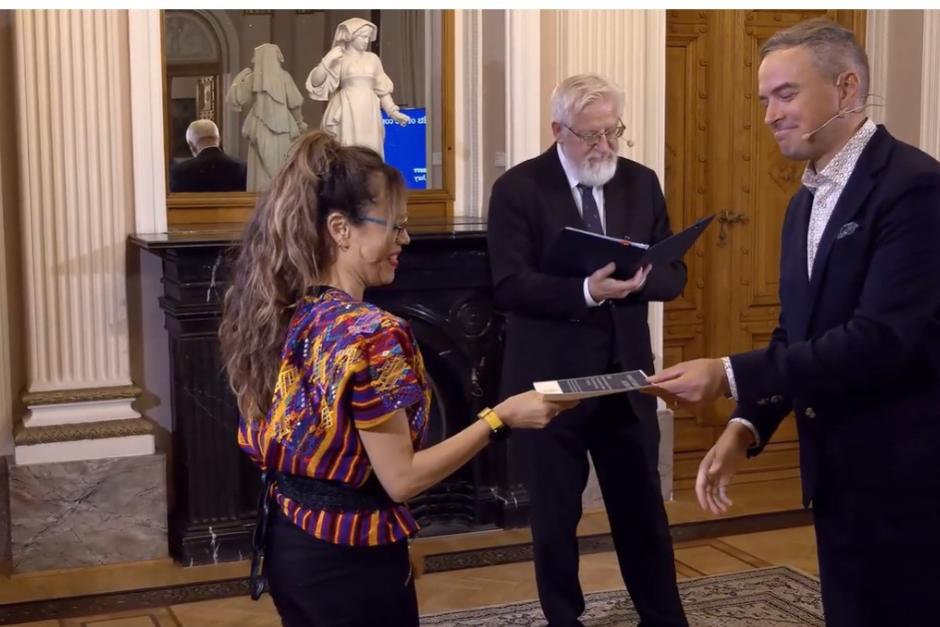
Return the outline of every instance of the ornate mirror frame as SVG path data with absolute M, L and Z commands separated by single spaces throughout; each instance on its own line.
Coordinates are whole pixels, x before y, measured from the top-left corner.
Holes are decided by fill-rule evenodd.
M 408 199 L 409 215 L 416 218 L 448 218 L 453 216 L 456 187 L 455 162 L 455 28 L 454 9 L 441 10 L 441 36 L 442 142 L 441 159 L 443 188 L 410 191 Z M 245 223 L 256 204 L 257 192 L 203 193 L 167 193 L 167 225 L 169 229 L 191 229 Z M 169 129 L 168 88 L 165 47 L 164 12 L 160 10 L 160 41 L 163 90 L 162 109 L 164 132 L 164 153 L 163 168 L 169 169 Z

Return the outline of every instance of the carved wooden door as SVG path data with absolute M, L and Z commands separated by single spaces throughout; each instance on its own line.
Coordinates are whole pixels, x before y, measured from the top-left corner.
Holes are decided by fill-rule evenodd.
M 864 11 L 746 10 L 667 11 L 667 54 L 665 191 L 674 231 L 705 215 L 719 215 L 686 259 L 689 266 L 689 281 L 683 296 L 665 306 L 664 361 L 666 365 L 697 357 L 718 356 L 765 346 L 779 316 L 778 275 L 782 221 L 789 198 L 798 188 L 804 163 L 784 160 L 763 121 L 763 111 L 756 96 L 759 47 L 777 30 L 823 14 L 853 29 L 859 39 L 864 42 Z M 675 426 L 675 476 L 679 487 L 689 483 L 703 454 L 720 434 L 734 403 L 723 400 L 697 415 L 678 411 Z M 791 419 L 787 420 L 766 452 L 748 467 L 751 472 L 776 472 L 797 467 L 796 431 Z

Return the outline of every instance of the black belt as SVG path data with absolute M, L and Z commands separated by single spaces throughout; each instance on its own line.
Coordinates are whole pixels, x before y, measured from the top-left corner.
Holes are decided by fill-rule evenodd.
M 262 490 L 259 498 L 257 519 L 252 539 L 252 550 L 249 580 L 250 597 L 257 601 L 267 588 L 267 581 L 264 565 L 265 546 L 268 526 L 272 512 L 276 507 L 272 485 L 276 484 L 279 493 L 307 508 L 342 512 L 355 511 L 373 511 L 395 505 L 373 473 L 360 488 L 352 488 L 336 482 L 282 473 L 268 470 L 262 473 Z
M 371 511 L 387 508 L 395 505 L 394 501 L 389 497 L 373 473 L 360 488 L 352 488 L 337 482 L 275 472 L 273 476 L 279 493 L 307 508 L 341 512 L 352 511 Z

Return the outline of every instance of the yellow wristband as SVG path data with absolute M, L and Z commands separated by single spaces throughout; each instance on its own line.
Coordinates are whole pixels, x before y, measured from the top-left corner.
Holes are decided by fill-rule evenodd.
M 490 408 L 485 408 L 478 413 L 479 418 L 487 423 L 491 430 L 495 431 L 505 426 L 503 422 L 495 412 Z

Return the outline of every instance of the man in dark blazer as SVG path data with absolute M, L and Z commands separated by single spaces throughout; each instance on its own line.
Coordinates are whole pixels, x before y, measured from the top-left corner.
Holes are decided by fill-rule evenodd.
M 200 119 L 190 124 L 186 133 L 187 142 L 194 157 L 172 165 L 170 173 L 170 192 L 229 192 L 246 190 L 247 170 L 245 162 L 225 154 L 220 147 L 220 138 L 218 128 L 212 120 Z
M 652 245 L 671 234 L 662 191 L 654 171 L 617 155 L 618 138 L 622 135 L 623 92 L 597 75 L 577 75 L 562 82 L 552 95 L 554 144 L 543 154 L 507 170 L 493 185 L 488 216 L 489 251 L 497 305 L 507 313 L 502 395 L 507 396 L 533 387 L 532 382 L 639 369 L 652 373 L 653 363 L 647 319 L 649 302 L 670 300 L 681 294 L 686 281 L 686 266 L 680 261 L 664 267 L 644 268 L 624 281 L 613 277 L 613 263 L 581 278 L 563 278 L 546 272 L 551 244 L 566 225 Z M 641 394 L 620 394 L 587 400 L 560 415 L 540 433 L 515 433 L 509 445 L 529 498 L 536 576 L 542 608 L 551 626 L 576 626 L 585 606 L 578 578 L 579 557 L 576 532 L 581 513 L 582 494 L 589 476 L 589 451 L 602 492 L 623 577 L 644 626 L 687 625 L 677 592 L 672 547 L 657 468 L 659 436 L 655 399 Z
M 758 94 L 766 107 L 766 119 L 785 157 L 809 161 L 801 188 L 791 200 L 784 221 L 780 273 L 781 318 L 767 348 L 720 359 L 682 363 L 654 377 L 665 393 L 696 404 L 729 392 L 738 402 L 733 418 L 700 467 L 695 490 L 703 508 L 719 513 L 728 506 L 727 484 L 746 456 L 758 455 L 787 413 L 796 412 L 804 504 L 814 512 L 826 624 L 841 627 L 938 625 L 933 599 L 940 590 L 940 377 L 940 164 L 930 156 L 893 138 L 882 125 L 877 127 L 863 114 L 869 79 L 868 59 L 850 31 L 825 20 L 811 20 L 776 34 L 762 47 Z

